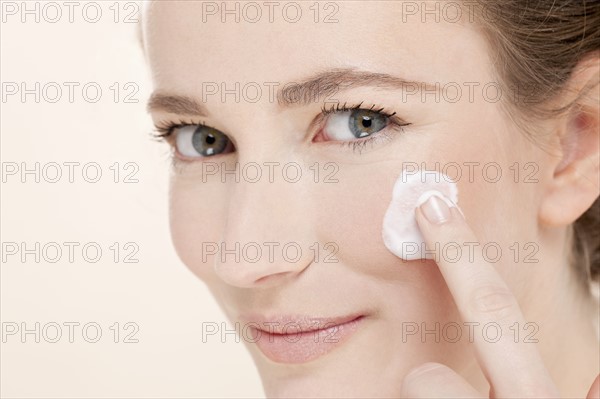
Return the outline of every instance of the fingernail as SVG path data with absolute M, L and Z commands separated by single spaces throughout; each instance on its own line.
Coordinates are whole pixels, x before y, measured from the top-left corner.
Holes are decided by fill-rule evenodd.
M 420 208 L 424 215 L 430 223 L 435 224 L 442 224 L 450 220 L 451 216 L 450 208 L 444 199 L 436 194 L 430 196 L 420 207 Z

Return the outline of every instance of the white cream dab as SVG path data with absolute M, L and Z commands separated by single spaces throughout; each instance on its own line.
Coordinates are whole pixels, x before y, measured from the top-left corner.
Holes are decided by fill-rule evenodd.
M 392 199 L 384 217 L 382 234 L 385 245 L 393 253 L 404 260 L 429 259 L 433 258 L 433 254 L 427 253 L 423 237 L 415 219 L 415 209 L 433 195 L 437 195 L 443 198 L 446 197 L 456 204 L 458 203 L 458 192 L 456 183 L 446 175 L 435 171 L 426 171 L 420 170 L 407 172 L 403 171 L 394 184 Z M 453 204 L 446 201 L 450 207 Z

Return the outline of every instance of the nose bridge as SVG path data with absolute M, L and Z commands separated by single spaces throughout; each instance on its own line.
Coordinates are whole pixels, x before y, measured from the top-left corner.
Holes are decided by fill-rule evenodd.
M 311 223 L 310 216 L 309 186 L 305 177 L 306 172 L 301 163 L 288 160 L 245 160 L 240 158 L 236 166 L 236 182 L 230 185 L 230 191 L 227 215 L 219 250 L 220 254 L 214 267 L 220 278 L 232 285 L 243 287 L 252 287 L 266 282 L 268 276 L 289 275 L 302 271 L 312 260 L 312 252 L 309 244 Z

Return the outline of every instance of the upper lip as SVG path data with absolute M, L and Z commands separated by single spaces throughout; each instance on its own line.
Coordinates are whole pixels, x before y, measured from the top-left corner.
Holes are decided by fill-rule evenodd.
M 267 317 L 258 315 L 246 317 L 242 317 L 242 320 L 249 326 L 260 330 L 267 333 L 283 335 L 288 334 L 297 334 L 300 332 L 307 332 L 327 329 L 347 323 L 357 319 L 363 316 L 363 314 L 350 314 L 350 315 L 334 317 L 315 317 L 303 315 L 278 315 Z

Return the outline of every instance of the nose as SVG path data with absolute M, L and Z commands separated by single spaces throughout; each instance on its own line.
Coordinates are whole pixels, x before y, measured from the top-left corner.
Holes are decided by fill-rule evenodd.
M 309 239 L 311 235 L 310 230 L 314 225 L 311 220 L 309 195 L 310 187 L 305 176 L 306 172 L 300 162 L 252 162 L 252 173 L 242 173 L 249 163 L 239 162 L 236 168 L 241 171 L 235 177 L 240 179 L 230 185 L 228 210 L 222 239 L 218 246 L 218 252 L 215 263 L 216 274 L 224 281 L 231 285 L 244 288 L 273 286 L 300 274 L 314 260 L 314 251 Z M 256 182 L 257 170 L 262 170 L 261 178 Z M 296 181 L 297 172 L 301 170 L 300 180 Z

